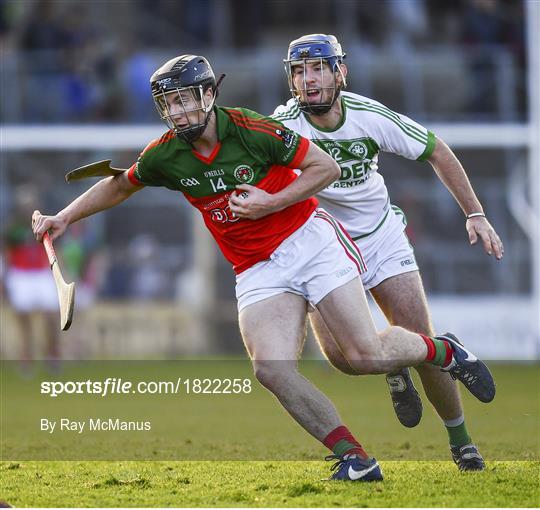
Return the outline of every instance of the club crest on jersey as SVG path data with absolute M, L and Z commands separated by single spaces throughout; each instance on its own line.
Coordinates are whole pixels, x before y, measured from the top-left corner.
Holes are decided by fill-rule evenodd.
M 236 167 L 233 173 L 235 179 L 241 183 L 250 183 L 253 179 L 255 175 L 253 170 L 250 166 L 242 164 Z
M 292 145 L 294 141 L 294 134 L 293 132 L 288 130 L 276 129 L 275 132 L 278 136 L 280 136 L 286 148 L 290 148 Z
M 365 159 L 368 153 L 368 149 L 367 146 L 362 142 L 359 141 L 352 143 L 348 151 L 356 155 L 360 159 Z

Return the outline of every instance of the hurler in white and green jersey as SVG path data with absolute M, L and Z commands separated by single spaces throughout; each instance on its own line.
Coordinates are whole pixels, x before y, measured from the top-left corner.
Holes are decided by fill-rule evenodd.
M 287 127 L 310 139 L 334 158 L 341 168 L 341 178 L 317 194 L 321 207 L 340 220 L 355 241 L 372 233 L 385 219 L 391 207 L 385 182 L 378 170 L 378 158 L 381 151 L 393 153 L 409 159 L 424 161 L 432 154 L 435 144 L 435 137 L 433 133 L 409 118 L 393 111 L 376 101 L 353 93 L 342 91 L 336 100 L 341 101 L 342 119 L 335 128 L 330 130 L 316 126 L 300 108 L 298 98 L 292 98 L 286 104 L 277 107 L 273 116 Z
M 361 276 L 364 289 L 370 292 L 390 323 L 428 335 L 434 335 L 425 295 L 413 249 L 405 232 L 405 216 L 398 207 L 391 205 L 386 186 L 378 167 L 378 156 L 381 151 L 396 154 L 411 160 L 429 161 L 442 181 L 453 194 L 467 218 L 466 228 L 472 243 L 479 237 L 483 238 L 485 251 L 502 257 L 502 244 L 493 228 L 489 225 L 461 164 L 445 143 L 421 125 L 374 100 L 345 91 L 348 69 L 344 62 L 346 56 L 336 36 L 328 34 L 306 34 L 290 42 L 284 63 L 292 99 L 275 110 L 273 117 L 288 128 L 311 140 L 334 158 L 341 168 L 341 177 L 316 195 L 321 205 L 346 227 L 362 254 L 367 267 Z M 481 470 L 485 468 L 483 459 L 467 432 L 458 390 L 447 377 L 432 373 L 422 378 L 426 393 L 446 426 L 453 459 L 461 470 Z M 416 427 L 422 416 L 422 402 L 408 370 L 405 368 L 386 375 L 395 412 L 400 422 L 407 427 Z M 312 313 L 310 318 L 318 342 L 329 361 L 340 370 L 350 374 L 349 367 L 320 317 Z M 444 365 L 450 352 L 442 349 L 444 342 L 434 348 Z M 345 460 L 334 478 L 346 478 L 347 464 Z M 422 366 L 419 373 L 426 373 Z

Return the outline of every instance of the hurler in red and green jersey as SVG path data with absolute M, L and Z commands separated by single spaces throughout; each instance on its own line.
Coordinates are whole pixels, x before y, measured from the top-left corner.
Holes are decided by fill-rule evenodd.
M 129 178 L 133 184 L 164 187 L 181 192 L 202 214 L 206 225 L 216 240 L 224 255 L 232 264 L 237 275 L 257 263 L 268 258 L 281 242 L 303 225 L 317 206 L 317 199 L 311 198 L 298 202 L 284 209 L 257 220 L 239 219 L 232 214 L 229 208 L 229 198 L 237 185 L 245 183 L 255 186 L 271 194 L 275 194 L 289 185 L 297 177 L 293 170 L 298 167 L 308 150 L 309 140 L 286 128 L 279 122 L 243 108 L 227 108 L 214 106 L 213 111 L 216 118 L 218 143 L 208 158 L 196 152 L 192 145 L 178 136 L 172 129 L 146 147 L 135 164 L 129 170 Z

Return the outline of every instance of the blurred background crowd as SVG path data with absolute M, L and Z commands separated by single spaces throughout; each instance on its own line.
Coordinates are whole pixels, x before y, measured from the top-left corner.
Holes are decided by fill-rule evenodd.
M 528 120 L 527 82 L 526 1 L 519 0 L 127 0 L 0 0 L 1 79 L 0 120 L 4 126 L 39 125 L 44 132 L 52 126 L 73 125 L 156 125 L 158 121 L 148 86 L 149 77 L 162 62 L 184 52 L 207 55 L 217 74 L 226 73 L 218 103 L 229 106 L 245 106 L 267 115 L 290 97 L 282 64 L 289 41 L 306 33 L 321 32 L 336 34 L 347 54 L 349 90 L 373 98 L 429 127 L 452 122 L 460 125 L 524 123 Z M 212 299 L 204 334 L 214 339 L 219 331 L 223 350 L 240 349 L 234 306 L 234 276 L 219 254 L 201 266 L 196 247 L 198 232 L 192 209 L 173 193 L 147 189 L 118 208 L 83 222 L 58 244 L 69 274 L 85 288 L 80 306 L 104 318 L 111 302 L 120 306 L 139 300 L 172 310 L 161 322 L 167 323 L 164 342 L 172 353 L 181 351 L 174 339 L 186 324 L 174 322 L 180 307 L 189 319 L 212 283 Z M 379 166 L 394 202 L 409 216 L 408 234 L 414 244 L 428 293 L 443 298 L 500 296 L 530 298 L 533 260 L 528 236 L 510 209 L 508 191 L 512 181 L 526 185 L 527 150 L 520 146 L 452 146 L 464 164 L 493 224 L 506 244 L 506 259 L 499 265 L 468 245 L 462 213 L 428 166 L 382 154 Z M 116 150 L 41 148 L 1 151 L 0 206 L 5 253 L 9 248 L 11 225 L 21 221 L 29 228 L 29 216 L 20 219 L 18 197 L 32 193 L 35 207 L 52 214 L 87 187 L 89 183 L 65 185 L 62 174 L 73 168 L 100 159 L 112 159 L 115 166 L 128 167 L 145 145 L 136 149 L 119 146 Z M 101 320 L 86 326 L 106 344 L 119 330 Z M 122 318 L 134 313 L 130 305 L 124 308 Z M 128 317 L 144 331 L 145 323 Z M 10 259 L 4 255 L 4 272 Z
M 0 5 L 0 35 L 3 47 L 2 62 L 3 73 L 2 118 L 3 122 L 155 122 L 154 108 L 148 93 L 148 78 L 163 59 L 187 51 L 210 55 L 217 71 L 229 73 L 223 88 L 223 99 L 267 113 L 288 95 L 281 64 L 288 42 L 302 34 L 323 30 L 337 34 L 348 52 L 352 73 L 351 86 L 367 95 L 373 94 L 399 111 L 406 111 L 424 119 L 517 120 L 525 117 L 524 86 L 525 69 L 524 4 L 521 0 L 294 0 L 131 0 L 98 1 L 26 0 L 1 0 Z M 407 87 L 418 82 L 424 85 L 418 88 Z

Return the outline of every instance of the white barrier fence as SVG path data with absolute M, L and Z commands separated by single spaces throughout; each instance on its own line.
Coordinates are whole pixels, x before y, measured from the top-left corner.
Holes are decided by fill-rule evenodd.
M 92 306 L 84 312 L 77 313 L 71 330 L 61 334 L 62 350 L 66 358 L 106 359 L 111 358 L 137 359 L 211 356 L 220 349 L 220 345 L 211 345 L 203 330 L 197 327 L 201 320 L 190 310 L 172 303 L 100 303 Z M 483 296 L 471 297 L 440 296 L 429 298 L 435 330 L 439 333 L 453 332 L 476 354 L 485 360 L 540 360 L 540 345 L 534 332 L 533 322 L 538 316 L 531 299 L 521 297 L 511 298 L 499 297 L 491 298 Z M 2 359 L 17 359 L 21 348 L 21 339 L 10 309 L 2 308 Z M 40 321 L 36 318 L 34 326 L 36 333 L 35 354 L 38 359 L 43 356 L 44 349 Z M 381 330 L 388 325 L 375 303 L 370 303 L 377 327 Z M 309 357 L 319 357 L 314 347 L 310 345 L 305 353 Z M 228 310 L 232 322 L 236 321 L 235 309 L 231 306 Z M 242 351 L 241 341 L 238 337 L 237 353 Z M 218 336 L 214 342 L 227 340 Z

